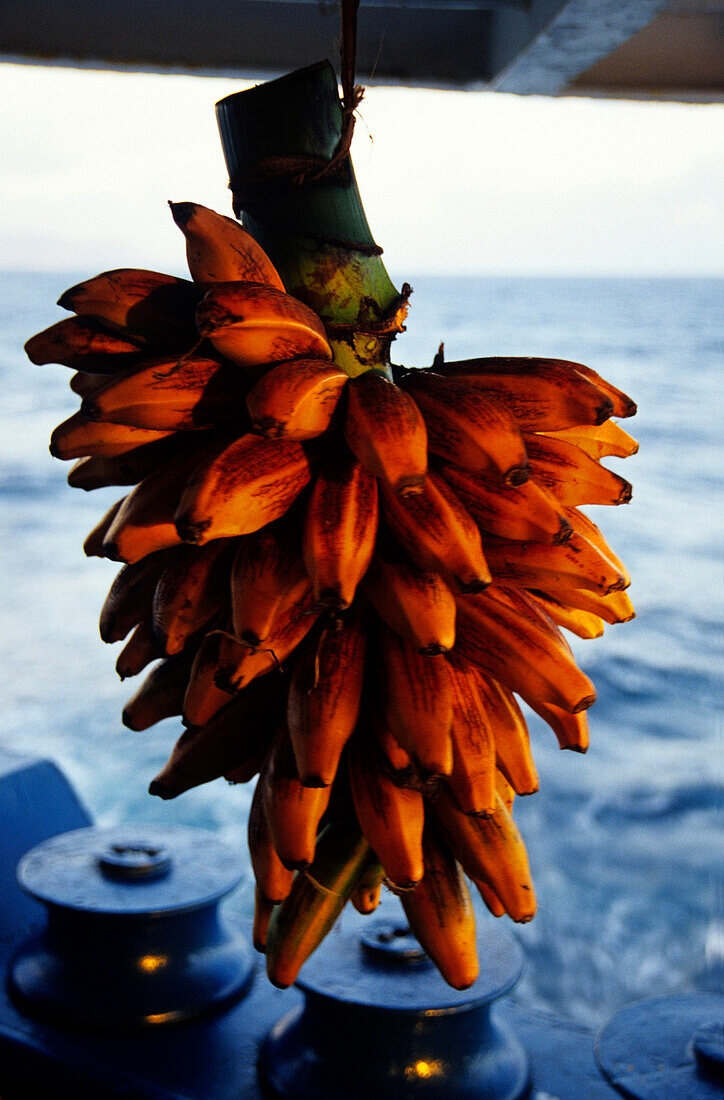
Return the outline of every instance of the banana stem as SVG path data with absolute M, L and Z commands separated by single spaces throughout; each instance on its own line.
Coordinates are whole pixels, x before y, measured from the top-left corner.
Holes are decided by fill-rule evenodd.
M 405 285 L 399 293 L 389 278 L 369 228 L 349 155 L 335 157 L 342 136 L 344 118 L 333 67 L 325 61 L 221 100 L 215 108 L 237 216 L 243 211 L 243 222 L 271 258 L 289 292 L 314 309 L 326 323 L 337 364 L 352 377 L 374 367 L 390 373 L 390 345 L 397 332 L 402 331 L 410 288 Z

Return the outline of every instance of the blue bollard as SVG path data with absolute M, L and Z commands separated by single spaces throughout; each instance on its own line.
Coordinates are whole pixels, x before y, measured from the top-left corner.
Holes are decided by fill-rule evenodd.
M 527 1092 L 529 1078 L 528 1062 L 522 1047 L 506 1028 L 490 1017 L 491 1004 L 514 986 L 522 967 L 522 950 L 513 936 L 502 927 L 481 925 L 477 938 L 482 974 L 469 990 L 454 991 L 445 982 L 409 932 L 395 899 L 387 899 L 380 918 L 346 915 L 339 931 L 330 935 L 315 953 L 313 965 L 297 981 L 305 1000 L 273 1028 L 262 1049 L 260 1068 L 263 1080 L 277 1096 L 297 1100 L 344 1096 L 345 1100 L 415 1100 L 516 1100 Z
M 11 991 L 27 1011 L 68 1024 L 104 1028 L 154 1025 L 188 1019 L 225 1005 L 242 994 L 252 975 L 251 952 L 242 938 L 230 934 L 218 915 L 218 902 L 236 886 L 240 877 L 236 853 L 205 831 L 177 826 L 161 828 L 80 829 L 45 841 L 22 857 L 17 874 L 24 891 L 47 907 L 47 926 L 19 949 L 10 967 Z

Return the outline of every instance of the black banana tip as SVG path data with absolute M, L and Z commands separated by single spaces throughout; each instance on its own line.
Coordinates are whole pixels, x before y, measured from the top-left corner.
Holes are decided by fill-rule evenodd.
M 530 478 L 530 469 L 527 464 L 520 466 L 512 467 L 505 475 L 504 480 L 505 484 L 511 487 L 519 487 L 526 483 Z
M 595 424 L 600 425 L 610 418 L 613 414 L 614 409 L 612 400 L 610 398 L 606 398 L 598 407 L 596 411 L 596 417 Z
M 202 537 L 205 531 L 210 527 L 212 520 L 210 519 L 194 522 L 188 519 L 182 517 L 175 522 L 177 532 L 181 540 L 185 543 L 197 544 L 201 542 Z
M 174 221 L 180 228 L 184 228 L 193 215 L 196 204 L 189 202 L 175 203 L 168 199 L 168 204 L 170 208 Z
M 164 800 L 169 800 L 175 798 L 179 792 L 168 786 L 156 779 L 155 779 L 149 784 L 148 793 L 159 797 Z

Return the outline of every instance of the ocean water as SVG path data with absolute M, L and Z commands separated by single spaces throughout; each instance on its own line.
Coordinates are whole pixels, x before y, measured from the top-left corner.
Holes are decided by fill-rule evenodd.
M 724 499 L 720 440 L 724 317 L 724 282 L 684 279 L 433 279 L 416 279 L 407 331 L 395 345 L 393 359 L 411 366 L 427 365 L 443 340 L 448 360 L 492 354 L 553 356 L 585 362 L 635 397 L 640 413 L 625 425 L 640 440 L 641 452 L 627 461 L 606 460 L 635 484 L 632 504 L 622 508 L 587 508 L 631 570 L 637 618 L 590 642 L 571 640 L 579 662 L 598 687 L 598 701 L 590 713 L 591 747 L 586 755 L 559 751 L 552 733 L 533 715 L 529 723 L 542 786 L 536 795 L 516 801 L 516 819 L 526 840 L 539 900 L 536 920 L 516 931 L 526 949 L 528 965 L 514 996 L 594 1025 L 631 1000 L 712 985 L 724 967 L 724 744 L 721 707 Z M 247 868 L 245 829 L 250 790 L 217 782 L 165 804 L 146 795 L 147 784 L 165 760 L 181 726 L 173 719 L 140 734 L 126 731 L 120 721 L 122 706 L 135 687 L 120 684 L 113 669 L 118 648 L 101 644 L 97 616 L 117 566 L 82 555 L 83 538 L 121 491 L 71 491 L 65 482 L 68 466 L 50 458 L 46 445 L 53 427 L 77 408 L 66 367 L 30 365 L 21 348 L 27 337 L 64 316 L 53 304 L 63 289 L 89 273 L 39 274 L 0 272 L 0 374 L 4 397 L 0 410 L 0 677 L 0 748 L 49 756 L 62 767 L 99 823 L 169 822 L 211 827 L 238 849 L 240 862 Z M 247 878 L 234 903 L 249 911 L 253 892 Z

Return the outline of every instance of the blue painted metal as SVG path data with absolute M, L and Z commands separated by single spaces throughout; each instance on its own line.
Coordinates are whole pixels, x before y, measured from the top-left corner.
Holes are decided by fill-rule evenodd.
M 28 850 L 44 840 L 62 832 L 90 825 L 91 818 L 66 779 L 52 762 L 1 750 L 0 755 L 0 899 L 0 944 L 8 949 L 45 922 L 45 910 L 39 903 L 26 895 L 17 884 L 15 871 L 18 861 Z
M 602 1072 L 621 1094 L 634 1100 L 722 1100 L 724 1093 L 723 1057 L 724 1049 L 724 995 L 709 993 L 692 993 L 683 995 L 656 998 L 626 1006 L 600 1032 L 596 1041 L 596 1056 Z
M 24 890 L 47 907 L 48 925 L 19 949 L 10 968 L 11 988 L 27 1011 L 90 1027 L 157 1025 L 193 1017 L 240 996 L 252 975 L 251 949 L 219 919 L 218 904 L 239 882 L 238 858 L 233 850 L 205 831 L 171 826 L 164 828 L 81 829 L 47 840 L 26 854 L 18 866 L 18 878 Z
M 255 964 L 253 979 L 236 1002 L 178 1025 L 142 1029 L 69 1027 L 68 1021 L 39 1016 L 11 997 L 7 982 L 0 982 L 0 1094 L 4 1100 L 25 1100 L 34 1090 L 64 1100 L 269 1100 L 256 1071 L 260 1048 L 279 1020 L 295 1011 L 302 1013 L 321 969 L 318 952 L 302 971 L 303 989 L 276 990 L 263 975 L 263 958 Z M 592 1034 L 585 1026 L 508 1001 L 495 1002 L 489 1014 L 492 1026 L 514 1034 L 528 1055 L 532 1081 L 531 1100 L 615 1100 L 617 1092 L 599 1076 L 594 1062 Z M 413 944 L 395 933 L 401 922 L 398 908 L 386 922 L 347 913 L 325 942 L 324 971 L 339 976 L 332 1011 L 345 1011 L 345 970 L 352 941 L 360 984 L 351 1001 L 370 999 L 374 985 L 383 975 L 393 1013 L 398 1002 L 390 971 L 401 964 L 385 959 L 386 947 L 413 958 L 403 966 L 410 977 L 428 984 L 435 972 Z M 50 764 L 25 761 L 18 777 L 10 776 L 24 794 L 7 797 L 0 770 L 0 836 L 12 836 L 18 856 L 53 832 L 87 823 L 87 816 L 60 775 Z M 25 896 L 15 884 L 14 864 L 0 857 L 0 895 L 7 903 L 1 915 L 9 934 L 0 937 L 0 972 L 8 972 L 14 944 L 27 933 L 24 905 L 45 916 L 47 906 Z M 171 830 L 149 832 L 133 830 L 131 851 L 100 854 L 103 860 L 148 864 L 163 860 L 144 851 L 161 843 L 169 854 Z M 172 879 L 172 869 L 156 878 L 125 885 L 109 877 L 106 867 L 96 888 L 164 893 Z M 459 1050 L 456 1023 L 475 1022 L 475 1009 L 458 1013 L 445 1001 L 453 1048 Z M 348 1064 L 348 1082 L 354 1082 L 372 1051 L 367 1038 Z M 182 914 L 184 893 L 192 889 L 190 875 L 188 884 L 174 893 L 177 915 Z M 236 908 L 236 924 L 246 938 L 250 936 L 249 920 Z M 341 1094 L 319 1094 L 319 1100 L 332 1100 L 353 1095 L 346 1084 Z M 101 916 L 91 903 L 81 916 L 92 923 Z M 484 912 L 478 917 L 483 931 L 496 925 Z M 435 1024 L 434 998 L 423 1021 Z M 230 917 L 236 899 L 230 895 L 222 904 Z M 414 1010 L 408 1014 L 413 1030 L 421 1023 Z M 469 997 L 474 991 L 458 995 L 445 989 L 441 997 Z M 353 940 L 367 928 L 366 947 Z M 472 1027 L 466 1042 L 480 1042 Z
M 276 1025 L 262 1049 L 260 1070 L 275 1095 L 296 1100 L 343 1096 L 347 1100 L 397 1100 L 421 1097 L 432 1100 L 514 1100 L 528 1092 L 529 1068 L 524 1049 L 504 1025 L 490 1019 L 490 1005 L 514 986 L 522 967 L 522 950 L 513 936 L 503 927 L 481 925 L 477 939 L 482 974 L 470 989 L 460 992 L 449 987 L 415 941 L 400 914 L 397 900 L 390 897 L 382 907 L 382 918 L 349 918 L 339 934 L 329 937 L 315 953 L 315 963 L 298 982 L 306 1000 Z

